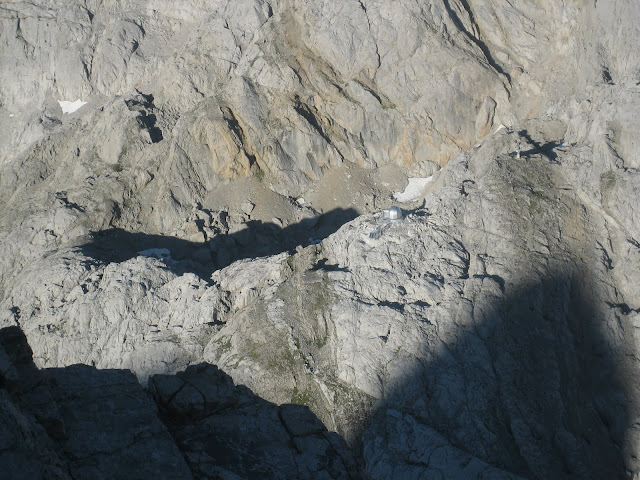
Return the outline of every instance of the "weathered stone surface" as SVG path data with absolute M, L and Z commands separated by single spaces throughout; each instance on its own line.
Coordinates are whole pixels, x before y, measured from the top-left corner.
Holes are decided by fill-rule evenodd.
M 207 324 L 214 321 L 215 305 L 219 304 L 217 292 L 201 288 L 206 284 L 193 274 L 178 277 L 168 269 L 162 261 L 140 255 L 126 262 L 98 265 L 78 252 L 69 252 L 65 255 L 50 257 L 46 263 L 52 266 L 44 282 L 24 281 L 14 287 L 7 303 L 20 305 L 20 317 L 36 315 L 41 321 L 25 323 L 23 328 L 28 337 L 33 333 L 46 341 L 33 357 L 38 367 L 64 366 L 80 363 L 94 365 L 99 368 L 122 368 L 132 370 L 142 379 L 159 372 L 175 372 L 201 356 L 203 345 L 199 339 L 210 328 Z M 41 265 L 30 271 L 39 278 Z M 52 290 L 43 289 L 43 284 L 53 286 Z M 102 336 L 107 332 L 120 332 L 115 335 Z M 167 369 L 168 364 L 173 364 L 175 369 Z M 10 320 L 14 315 L 7 309 Z M 55 338 L 65 339 L 59 344 Z
M 326 427 L 307 407 L 299 405 L 283 405 L 279 407 L 256 396 L 245 387 L 235 387 L 230 377 L 213 365 L 202 364 L 190 367 L 176 376 L 156 375 L 150 379 L 150 387 L 174 438 L 197 478 L 234 478 L 235 474 L 242 478 L 310 478 L 347 479 L 359 477 L 357 466 L 347 445 L 338 435 L 327 432 Z M 174 393 L 175 383 L 172 379 L 180 379 L 182 384 Z
M 326 431 L 326 428 L 309 409 L 309 408 L 303 405 L 285 404 L 280 407 L 280 415 L 285 427 L 290 434 L 295 437 L 310 435 Z
M 62 455 L 47 435 L 43 427 L 34 420 L 32 416 L 22 411 L 4 389 L 0 389 L 0 417 L 3 421 L 0 425 L 0 463 L 3 467 L 3 472 L 11 478 L 22 479 L 41 478 L 64 479 L 71 479 Z
M 237 395 L 232 379 L 219 371 L 216 366 L 203 364 L 196 366 L 192 366 L 175 376 L 161 375 L 156 375 L 150 379 L 150 388 L 154 394 L 156 401 L 173 416 L 199 417 L 209 415 L 237 403 Z
M 457 479 L 518 479 L 523 478 L 491 466 L 454 447 L 436 431 L 416 421 L 408 415 L 395 410 L 388 410 L 380 420 L 364 434 L 364 456 L 370 470 L 375 471 L 375 478 L 381 479 L 410 478 L 424 479 L 440 478 L 446 473 L 446 478 Z
M 87 454 L 81 425 L 60 405 L 101 402 L 78 386 L 92 384 L 132 394 L 140 416 L 158 427 L 129 370 L 150 386 L 166 420 L 195 477 L 245 475 L 343 478 L 357 471 L 333 429 L 361 450 L 365 474 L 372 478 L 619 478 L 639 475 L 637 327 L 640 307 L 639 108 L 640 5 L 635 0 L 563 1 L 532 0 L 360 1 L 153 2 L 62 2 L 45 0 L 33 3 L 10 1 L 0 5 L 0 144 L 0 326 L 21 327 L 33 350 L 35 366 L 0 348 L 0 405 L 7 422 L 0 435 L 5 461 L 31 474 L 25 459 L 41 450 L 33 471 L 64 479 L 70 465 L 56 439 L 75 431 L 68 447 Z M 406 205 L 402 222 L 385 222 L 379 213 L 411 176 L 432 176 L 420 204 Z M 108 462 L 102 451 L 73 465 L 77 475 L 97 476 L 124 463 Z M 108 444 L 126 446 L 131 433 L 111 410 L 116 422 Z M 56 367 L 64 389 L 49 388 L 36 368 Z M 88 101 L 74 113 L 63 113 L 58 101 Z M 67 384 L 70 371 L 78 373 L 80 384 Z M 122 369 L 102 376 L 97 369 Z
M 433 5 L 430 12 L 408 3 L 400 9 L 374 2 L 368 6 L 352 0 L 337 8 L 329 1 L 311 5 L 247 0 L 240 3 L 186 4 L 177 13 L 173 5 L 159 4 L 150 12 L 143 3 L 133 3 L 125 14 L 114 16 L 113 4 L 9 4 L 4 10 L 3 58 L 16 69 L 3 69 L 3 108 L 12 115 L 8 127 L 30 133 L 21 137 L 22 148 L 67 120 L 58 109 L 47 116 L 54 123 L 32 130 L 33 118 L 20 112 L 40 108 L 46 100 L 127 96 L 136 91 L 151 95 L 159 109 L 152 116 L 168 145 L 153 154 L 157 158 L 168 153 L 174 162 L 190 164 L 198 173 L 194 180 L 209 190 L 220 180 L 248 174 L 253 164 L 268 175 L 277 191 L 299 194 L 328 169 L 345 161 L 369 167 L 387 164 L 409 165 L 426 160 L 444 161 L 475 142 L 478 110 L 489 101 L 500 120 L 508 117 L 508 89 L 500 75 L 482 60 L 482 51 L 462 34 L 450 38 L 434 32 L 456 31 L 456 20 L 442 7 Z M 114 165 L 125 141 L 118 129 L 95 138 L 98 154 Z M 72 115 L 77 118 L 105 104 L 97 100 Z M 494 119 L 482 114 L 488 129 Z M 344 21 L 332 22 L 336 14 Z
M 168 432 L 156 415 L 156 407 L 130 372 L 114 370 L 100 371 L 92 367 L 81 365 L 58 369 L 38 370 L 32 362 L 30 348 L 21 330 L 17 326 L 0 329 L 0 350 L 11 365 L 12 373 L 8 378 L 4 373 L 0 378 L 0 410 L 2 429 L 0 436 L 3 471 L 11 478 L 116 478 L 130 476 L 145 478 L 157 475 L 166 475 L 176 478 L 192 478 L 191 474 Z
M 237 378 L 263 389 L 270 398 L 284 398 L 287 389 L 304 398 L 325 421 L 351 436 L 350 428 L 373 421 L 365 430 L 364 443 L 368 471 L 375 478 L 392 478 L 399 471 L 428 473 L 430 466 L 401 461 L 383 446 L 371 446 L 379 414 L 389 422 L 388 407 L 402 411 L 395 427 L 408 435 L 403 418 L 433 431 L 434 446 L 425 443 L 414 448 L 435 448 L 445 439 L 451 457 L 443 464 L 451 475 L 509 475 L 488 465 L 529 478 L 617 476 L 635 461 L 615 446 L 625 444 L 625 453 L 634 449 L 635 440 L 629 422 L 639 414 L 632 385 L 637 375 L 636 365 L 613 352 L 632 351 L 636 346 L 621 333 L 635 323 L 636 312 L 628 306 L 621 290 L 610 288 L 614 265 L 607 240 L 633 228 L 625 216 L 607 214 L 602 207 L 567 189 L 567 178 L 576 174 L 573 148 L 538 147 L 523 136 L 521 159 L 510 156 L 515 134 L 504 131 L 440 171 L 423 206 L 401 222 L 386 222 L 378 215 L 360 217 L 315 247 L 307 247 L 286 261 L 294 273 L 275 289 L 264 293 L 230 316 L 205 352 L 211 362 L 216 358 Z M 465 472 L 471 458 L 458 452 L 473 452 L 473 473 Z M 579 397 L 585 391 L 593 392 L 590 400 Z M 265 366 L 274 383 L 265 382 Z M 281 373 L 294 372 L 287 382 Z M 592 415 L 597 410 L 607 421 Z M 255 332 L 272 332 L 261 338 Z
M 46 370 L 46 377 L 50 382 L 52 395 L 61 410 L 66 432 L 62 447 L 70 460 L 70 472 L 73 478 L 109 478 L 131 476 L 142 478 L 164 475 L 174 478 L 192 478 L 191 473 L 168 431 L 156 415 L 156 407 L 139 385 L 134 375 L 127 371 L 109 370 L 98 370 L 90 366 L 77 365 L 64 368 Z
M 69 479 L 68 465 L 61 450 L 51 438 L 60 439 L 64 434 L 64 425 L 44 379 L 31 362 L 31 351 L 24 336 L 17 326 L 0 330 L 0 356 L 2 364 L 0 375 L 0 459 L 4 474 L 12 478 L 40 478 Z
M 0 348 L 17 373 L 9 384 L 0 376 L 0 458 L 5 474 L 12 478 L 153 478 L 244 478 L 259 474 L 264 478 L 317 478 L 350 479 L 359 478 L 357 465 L 343 438 L 329 432 L 308 408 L 296 405 L 276 406 L 256 396 L 245 387 L 236 387 L 230 377 L 213 365 L 202 364 L 190 367 L 176 376 L 156 375 L 150 381 L 152 398 L 145 392 L 129 370 L 101 370 L 85 365 L 39 370 L 30 361 L 30 349 L 19 327 L 0 329 Z M 52 415 L 43 416 L 41 406 L 47 403 L 58 423 L 52 422 Z
M 79 254 L 53 255 L 33 270 L 62 274 L 55 288 L 36 289 L 26 275 L 7 298 L 7 321 L 18 317 L 35 342 L 37 360 L 75 337 L 77 348 L 63 350 L 67 363 L 82 361 L 87 351 L 104 367 L 129 366 L 142 378 L 155 372 L 148 360 L 178 369 L 202 358 L 219 364 L 235 378 L 274 402 L 304 402 L 328 425 L 353 440 L 361 429 L 367 471 L 375 478 L 390 478 L 398 472 L 423 470 L 411 460 L 406 462 L 377 444 L 378 417 L 400 432 L 429 432 L 432 443 L 415 444 L 423 456 L 440 446 L 450 453 L 442 463 L 452 475 L 472 473 L 547 478 L 551 476 L 615 476 L 623 467 L 632 471 L 637 440 L 630 424 L 637 414 L 633 380 L 637 374 L 633 359 L 612 352 L 635 352 L 635 340 L 622 333 L 637 321 L 632 295 L 625 298 L 625 282 L 638 273 L 617 264 L 611 245 L 621 237 L 633 247 L 635 223 L 619 209 L 596 201 L 613 186 L 585 161 L 591 151 L 582 147 L 538 146 L 524 134 L 502 130 L 437 173 L 422 206 L 398 222 L 383 221 L 380 214 L 360 216 L 317 245 L 257 260 L 242 260 L 214 273 L 211 285 L 190 274 L 179 275 L 180 263 L 140 256 L 106 266 L 96 259 L 70 270 Z M 176 377 L 157 376 L 152 382 L 166 411 L 184 418 L 207 418 L 206 427 L 185 424 L 185 438 L 204 438 L 226 421 L 235 394 L 226 396 L 230 383 L 217 384 L 216 370 L 194 368 Z M 140 356 L 125 357 L 116 345 L 96 350 L 78 331 L 77 337 L 52 327 L 63 318 L 100 318 L 95 306 L 101 304 L 106 320 L 95 333 L 97 342 L 113 336 L 113 325 L 127 325 L 124 346 Z M 210 440 L 193 441 L 187 447 L 191 464 L 215 465 L 212 454 L 201 458 L 198 448 Z M 635 177 L 613 164 L 614 174 L 624 180 L 622 189 L 634 185 Z M 417 440 L 400 439 L 394 449 L 409 449 Z M 192 374 L 215 377 L 199 385 L 190 379 Z M 171 342 L 147 345 L 151 334 Z M 580 188 L 566 189 L 575 177 L 583 180 Z M 511 155 L 516 142 L 521 144 L 521 159 Z M 103 276 L 89 283 L 92 267 Z M 92 306 L 89 315 L 71 313 Z M 402 413 L 398 418 L 388 414 L 388 408 Z M 286 434 L 298 435 L 289 424 Z M 171 325 L 179 320 L 179 334 Z

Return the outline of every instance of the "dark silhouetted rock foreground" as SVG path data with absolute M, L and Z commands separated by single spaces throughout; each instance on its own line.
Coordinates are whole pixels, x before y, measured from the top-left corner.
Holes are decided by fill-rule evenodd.
M 5 478 L 18 479 L 44 478 L 59 479 L 169 478 L 174 479 L 262 478 L 269 479 L 307 478 L 348 479 L 359 478 L 353 456 L 341 437 L 328 431 L 308 407 L 300 405 L 275 405 L 256 396 L 248 388 L 236 387 L 230 377 L 213 365 L 203 364 L 193 366 L 175 376 L 157 375 L 150 380 L 150 394 L 144 390 L 129 370 L 101 370 L 85 365 L 39 370 L 32 364 L 30 348 L 18 326 L 0 330 L 0 409 L 2 413 L 0 462 Z

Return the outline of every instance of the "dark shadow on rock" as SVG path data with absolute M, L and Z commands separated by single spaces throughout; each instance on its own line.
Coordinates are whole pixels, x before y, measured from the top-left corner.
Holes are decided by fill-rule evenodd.
M 345 442 L 338 434 L 329 431 L 307 406 L 291 404 L 276 405 L 262 399 L 243 386 L 235 386 L 231 378 L 215 366 L 204 363 L 190 367 L 174 376 L 156 375 L 150 379 L 149 388 L 160 409 L 160 414 L 196 476 L 200 478 L 211 478 L 218 474 L 223 479 L 230 473 L 246 478 L 264 479 L 279 478 L 315 478 L 352 479 L 359 478 L 357 465 Z
M 632 426 L 625 389 L 631 390 L 632 378 L 625 370 L 614 339 L 608 338 L 603 302 L 597 302 L 596 288 L 588 274 L 559 272 L 540 281 L 519 287 L 507 284 L 504 298 L 451 306 L 462 312 L 458 324 L 438 328 L 437 336 L 443 343 L 434 356 L 386 392 L 385 399 L 363 427 L 363 455 L 368 469 L 377 468 L 390 474 L 384 478 L 456 478 L 619 479 L 626 478 L 623 456 L 627 432 Z M 425 322 L 435 328 L 434 321 L 425 308 Z
M 364 459 L 368 469 L 387 472 L 386 478 L 445 478 L 626 479 L 629 431 L 633 426 L 628 402 L 633 381 L 608 327 L 614 309 L 625 316 L 623 306 L 609 305 L 600 297 L 597 281 L 588 273 L 572 267 L 549 274 L 537 281 L 514 283 L 495 276 L 473 277 L 464 280 L 476 295 L 473 303 L 461 297 L 455 324 L 437 325 L 437 319 L 429 318 L 429 304 L 417 305 L 423 308 L 425 326 L 439 342 L 425 347 L 420 366 L 387 388 L 385 401 L 366 421 L 361 433 Z M 0 413 L 12 421 L 0 422 L 0 426 L 16 424 L 19 411 L 33 419 L 33 437 L 44 427 L 48 440 L 25 446 L 23 459 L 39 448 L 52 452 L 47 458 L 67 458 L 68 451 L 78 452 L 73 458 L 90 459 L 76 470 L 91 473 L 114 462 L 102 452 L 137 451 L 126 442 L 153 439 L 155 443 L 144 443 L 136 455 L 144 455 L 145 449 L 180 448 L 192 472 L 234 472 L 246 478 L 278 478 L 280 465 L 313 466 L 319 451 L 323 467 L 340 479 L 343 471 L 353 471 L 341 438 L 325 431 L 307 409 L 292 406 L 278 407 L 233 384 L 228 376 L 211 365 L 190 366 L 183 374 L 151 377 L 150 389 L 155 402 L 141 399 L 142 392 L 131 372 L 79 366 L 37 371 L 22 347 L 27 344 L 19 328 L 0 330 L 0 392 Z M 112 230 L 86 247 L 106 261 L 123 261 L 145 248 L 191 249 L 202 244 Z M 130 439 L 113 451 L 102 445 L 98 457 L 85 449 L 94 439 L 81 434 L 80 425 L 91 425 L 91 417 L 134 413 L 140 404 L 143 427 L 133 437 L 125 427 L 115 438 Z M 308 245 L 321 227 L 318 221 L 275 230 L 284 243 L 288 234 L 298 242 L 306 235 Z M 231 236 L 236 244 L 245 246 L 242 259 L 261 254 L 263 246 Z M 276 241 L 265 248 L 272 254 L 287 250 Z M 387 302 L 386 306 L 400 312 L 409 311 L 404 304 Z M 339 268 L 319 261 L 315 268 L 328 271 Z M 160 413 L 149 416 L 146 405 L 158 406 Z M 81 445 L 69 444 L 70 435 L 78 435 Z M 17 414 L 4 404 L 11 399 L 17 406 Z M 137 426 L 135 415 L 122 424 Z M 173 443 L 163 443 L 166 431 L 170 432 Z M 82 404 L 93 408 L 83 417 Z M 306 478 L 298 469 L 296 475 L 283 478 Z M 117 427 L 118 418 L 105 421 Z M 0 430 L 0 442 L 9 436 Z
M 542 144 L 533 139 L 528 133 L 526 129 L 518 132 L 519 135 L 526 139 L 526 141 L 534 148 L 520 152 L 521 156 L 525 157 L 536 154 L 540 154 L 543 155 L 553 162 L 557 161 L 557 154 L 553 151 L 563 143 L 559 142 L 553 141 Z
M 510 85 L 511 81 L 511 77 L 495 60 L 487 44 L 482 41 L 479 35 L 477 37 L 473 32 L 468 30 L 456 11 L 451 6 L 449 0 L 444 0 L 443 4 L 447 13 L 454 24 L 461 32 L 482 51 L 488 64 L 505 77 Z M 478 28 L 474 16 L 472 9 L 466 0 L 461 0 L 461 4 L 465 11 L 473 27 Z
M 343 225 L 357 216 L 355 209 L 343 209 L 339 208 L 313 218 L 308 218 L 283 228 L 273 223 L 250 220 L 245 224 L 245 228 L 234 233 L 217 235 L 210 242 L 194 242 L 169 236 L 148 234 L 139 232 L 130 232 L 116 228 L 92 233 L 92 241 L 80 247 L 83 254 L 103 262 L 122 262 L 139 255 L 141 251 L 157 249 L 147 255 L 164 258 L 166 266 L 179 275 L 188 272 L 194 273 L 208 282 L 212 272 L 225 267 L 237 260 L 275 255 L 284 252 L 291 251 L 299 246 L 304 247 L 318 242 L 335 232 Z M 168 253 L 157 250 L 167 249 Z
M 333 272 L 338 271 L 345 272 L 349 272 L 349 269 L 345 267 L 341 267 L 338 265 L 331 264 L 327 264 L 327 258 L 319 260 L 312 268 L 312 271 L 316 271 L 321 270 L 327 272 Z
M 152 143 L 157 143 L 163 140 L 162 130 L 156 126 L 157 118 L 155 114 L 145 114 L 143 112 L 136 118 L 140 126 L 148 131 L 150 139 Z
M 155 109 L 153 94 L 146 95 L 138 92 L 138 95 L 125 101 L 125 103 L 131 111 L 136 111 L 138 115 L 136 118 L 140 128 L 147 130 L 150 139 L 152 143 L 157 143 L 163 140 L 162 130 L 156 125 L 157 119 L 156 115 L 153 113 L 148 113 Z
M 85 365 L 38 370 L 32 362 L 32 352 L 21 329 L 17 326 L 0 330 L 0 464 L 3 478 L 41 478 L 86 480 L 100 478 L 165 478 L 178 479 L 205 478 L 306 479 L 321 478 L 351 480 L 359 477 L 353 456 L 340 435 L 328 431 L 308 407 L 297 405 L 275 405 L 255 395 L 245 386 L 235 386 L 230 377 L 213 365 L 203 364 L 189 367 L 178 375 L 156 375 L 150 379 L 148 392 L 144 390 L 130 370 L 101 370 Z
M 166 428 L 157 416 L 155 404 L 141 387 L 132 372 L 125 370 L 100 370 L 84 365 L 38 370 L 32 360 L 32 352 L 21 329 L 17 326 L 0 330 L 0 404 L 0 462 L 3 478 L 93 479 L 98 478 L 167 478 L 188 479 L 192 478 L 189 468 Z

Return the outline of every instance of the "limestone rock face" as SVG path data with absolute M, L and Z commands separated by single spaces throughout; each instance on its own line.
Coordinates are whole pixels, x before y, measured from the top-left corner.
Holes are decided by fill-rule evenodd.
M 188 260 L 156 259 L 140 254 L 130 259 L 108 263 L 94 251 L 71 248 L 38 262 L 34 269 L 27 269 L 3 302 L 5 324 L 20 323 L 33 345 L 36 364 L 41 367 L 87 362 L 102 368 L 127 368 L 143 380 L 161 371 L 175 372 L 202 360 L 219 365 L 236 380 L 273 402 L 307 404 L 326 425 L 361 445 L 365 470 L 374 478 L 392 478 L 436 468 L 457 475 L 521 476 L 527 478 L 615 477 L 622 469 L 633 470 L 637 439 L 632 423 L 637 414 L 635 340 L 624 333 L 635 324 L 637 314 L 632 284 L 637 281 L 637 270 L 624 265 L 624 258 L 633 258 L 634 240 L 636 208 L 605 203 L 611 188 L 635 188 L 635 174 L 619 167 L 592 180 L 592 152 L 583 146 L 541 148 L 515 132 L 500 131 L 469 152 L 457 157 L 436 175 L 422 207 L 405 212 L 403 221 L 384 220 L 381 213 L 360 216 L 320 243 L 270 257 L 241 260 L 213 273 L 210 284 L 188 270 Z M 226 406 L 239 401 L 230 383 L 215 376 L 198 386 L 185 376 L 153 378 L 154 390 L 168 415 L 211 418 L 211 432 L 224 427 Z M 183 426 L 178 435 L 207 435 L 194 426 Z M 516 142 L 522 147 L 520 159 L 510 149 Z M 36 282 L 44 270 L 51 286 Z M 428 461 L 435 451 L 443 452 L 439 461 Z M 400 452 L 417 456 L 405 462 Z M 387 432 L 399 432 L 391 444 Z M 178 443 L 197 456 L 193 446 Z M 209 388 L 216 401 L 206 400 Z
M 12 136 L 16 141 L 6 153 L 11 156 L 44 135 L 61 122 L 59 108 L 45 112 L 46 122 L 35 130 L 28 113 L 49 101 L 128 96 L 135 90 L 153 96 L 166 129 L 168 149 L 176 148 L 193 162 L 209 164 L 215 177 L 223 179 L 246 175 L 252 164 L 267 173 L 277 191 L 299 195 L 327 169 L 345 161 L 370 168 L 387 164 L 410 165 L 427 159 L 443 164 L 454 154 L 471 146 L 495 124 L 508 121 L 508 86 L 503 75 L 486 63 L 481 49 L 458 29 L 459 17 L 451 9 L 434 4 L 427 10 L 409 2 L 399 8 L 374 1 L 369 6 L 353 0 L 336 7 L 333 2 L 295 3 L 249 0 L 241 2 L 186 3 L 177 10 L 173 4 L 160 2 L 150 10 L 145 2 L 135 2 L 118 15 L 116 3 L 44 3 L 36 4 L 9 3 L 3 10 L 3 48 L 6 67 L 3 71 L 2 96 L 7 126 L 25 134 Z M 108 156 L 118 155 L 121 141 L 100 137 L 112 150 Z M 101 108 L 104 102 L 97 100 L 82 109 Z
M 204 364 L 191 367 L 176 376 L 156 375 L 150 381 L 151 390 L 170 424 L 171 432 L 197 478 L 245 478 L 249 476 L 260 476 L 264 478 L 306 478 L 349 479 L 358 477 L 355 461 L 343 439 L 335 433 L 330 433 L 307 406 L 288 404 L 276 406 L 256 396 L 247 388 L 235 387 L 231 378 L 212 365 Z
M 20 329 L 15 326 L 0 331 L 3 352 L 11 366 L 12 374 L 2 373 L 3 420 L 3 437 L 6 441 L 3 445 L 2 459 L 5 474 L 12 478 L 95 478 L 132 476 L 145 477 L 163 474 L 186 479 L 192 478 L 191 473 L 166 428 L 156 416 L 156 407 L 142 389 L 131 372 L 114 370 L 100 371 L 88 366 L 80 365 L 64 369 L 39 370 L 31 363 L 30 350 Z
M 581 171 L 571 159 L 581 151 L 569 148 L 544 151 L 530 144 L 519 160 L 508 154 L 515 134 L 500 133 L 466 155 L 455 158 L 439 175 L 422 208 L 409 213 L 403 222 L 386 222 L 379 215 L 359 217 L 317 246 L 304 249 L 288 260 L 294 274 L 277 288 L 265 289 L 252 304 L 230 315 L 204 355 L 226 367 L 236 378 L 283 402 L 287 391 L 302 392 L 325 421 L 349 437 L 364 424 L 363 448 L 367 471 L 376 479 L 427 474 L 433 467 L 467 479 L 470 474 L 503 477 L 508 473 L 493 471 L 489 464 L 528 478 L 614 477 L 634 468 L 634 460 L 627 456 L 638 440 L 628 422 L 638 414 L 633 384 L 638 368 L 620 352 L 635 350 L 635 343 L 623 333 L 636 321 L 637 313 L 622 290 L 610 284 L 616 270 L 630 272 L 625 266 L 614 261 L 613 238 L 625 237 L 633 215 L 618 215 L 579 192 L 565 189 L 569 178 Z M 272 386 L 263 381 L 265 366 L 275 374 Z M 442 465 L 428 460 L 435 449 L 442 453 Z M 413 455 L 409 461 L 399 460 L 400 452 Z M 390 431 L 398 433 L 398 439 L 387 439 Z
M 230 377 L 212 365 L 203 364 L 191 367 L 175 376 L 157 375 L 150 380 L 150 398 L 129 370 L 101 370 L 85 365 L 38 370 L 31 361 L 31 350 L 18 326 L 0 330 L 0 410 L 3 419 L 1 434 L 3 472 L 11 478 L 121 478 L 129 476 L 148 478 L 156 476 L 182 479 L 203 478 L 242 478 L 259 475 L 263 478 L 316 478 L 351 479 L 359 477 L 353 456 L 342 438 L 328 431 L 308 407 L 300 405 L 274 405 L 256 396 L 247 387 L 236 387 Z
M 640 320 L 640 142 L 640 5 L 636 0 L 560 1 L 535 0 L 341 1 L 18 1 L 0 5 L 0 346 L 0 462 L 27 477 L 80 478 L 169 475 L 175 478 L 563 478 L 638 478 L 640 449 L 637 324 Z M 389 222 L 381 213 L 413 178 L 426 185 L 418 200 L 402 204 L 402 220 Z M 151 451 L 164 452 L 147 463 L 136 461 Z

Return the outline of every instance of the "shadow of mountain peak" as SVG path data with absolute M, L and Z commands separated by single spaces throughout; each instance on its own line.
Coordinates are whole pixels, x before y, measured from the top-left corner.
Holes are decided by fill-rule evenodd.
M 122 262 L 139 255 L 154 256 L 163 260 L 168 268 L 179 275 L 191 272 L 208 282 L 213 271 L 221 269 L 238 260 L 276 255 L 283 252 L 290 251 L 299 246 L 307 246 L 321 241 L 338 230 L 342 225 L 356 218 L 358 212 L 351 208 L 345 209 L 339 208 L 311 218 L 306 218 L 297 223 L 282 227 L 274 223 L 251 220 L 245 223 L 245 228 L 231 233 L 217 235 L 207 242 L 196 242 L 170 236 L 127 231 L 119 228 L 114 228 L 92 233 L 92 240 L 80 247 L 83 254 L 105 263 Z
M 363 454 L 367 469 L 376 478 L 439 478 L 443 471 L 446 478 L 613 479 L 628 478 L 623 456 L 632 422 L 625 391 L 634 379 L 625 373 L 620 356 L 608 335 L 607 319 L 595 292 L 594 280 L 582 272 L 556 272 L 537 282 L 528 282 L 518 288 L 507 288 L 507 296 L 486 308 L 476 304 L 478 318 L 447 326 L 452 330 L 446 337 L 456 339 L 432 359 L 410 372 L 391 389 L 362 432 Z

